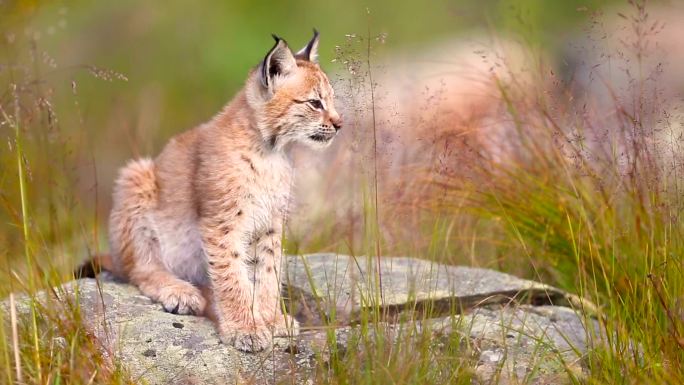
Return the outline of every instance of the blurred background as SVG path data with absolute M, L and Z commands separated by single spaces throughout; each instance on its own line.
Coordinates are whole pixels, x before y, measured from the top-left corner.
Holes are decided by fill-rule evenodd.
M 118 168 L 131 157 L 156 155 L 171 136 L 209 119 L 239 90 L 250 68 L 258 63 L 272 44 L 271 32 L 285 37 L 294 48 L 307 42 L 314 26 L 322 32 L 320 59 L 322 66 L 334 75 L 347 72 L 338 55 L 353 37 L 383 37 L 374 41 L 372 59 L 379 61 L 396 53 L 419 52 L 411 60 L 424 65 L 432 59 L 423 55 L 448 43 L 467 41 L 487 46 L 495 37 L 514 32 L 533 45 L 553 54 L 561 51 L 567 40 L 577 34 L 590 13 L 611 2 L 582 0 L 551 2 L 539 0 L 432 1 L 423 3 L 410 1 L 353 1 L 335 2 L 305 1 L 271 2 L 249 1 L 204 1 L 200 4 L 176 1 L 0 1 L 2 106 L 11 105 L 10 84 L 36 87 L 32 103 L 50 102 L 36 107 L 54 115 L 48 132 L 32 131 L 24 124 L 28 152 L 26 162 L 31 186 L 27 190 L 35 215 L 69 230 L 63 236 L 73 237 L 72 231 L 87 231 L 81 226 L 73 226 L 72 219 L 90 226 L 103 224 L 109 209 L 111 185 Z M 3 173 L 0 185 L 5 203 L 0 234 L 0 253 L 11 255 L 20 250 L 17 225 L 12 223 L 18 191 L 12 152 L 2 147 Z M 14 134 L 7 124 L 0 128 L 4 141 L 11 143 Z M 44 144 L 33 146 L 34 135 L 45 135 Z M 476 45 L 460 47 L 471 53 L 479 50 Z M 453 52 L 439 52 L 439 58 L 449 58 Z M 362 51 L 363 43 L 353 49 Z
M 420 201 L 431 172 L 468 180 L 468 166 L 475 158 L 505 163 L 511 137 L 500 96 L 502 84 L 512 84 L 522 94 L 541 92 L 551 83 L 573 84 L 576 97 L 599 94 L 589 88 L 593 63 L 610 60 L 605 56 L 631 29 L 617 24 L 631 6 L 626 2 L 582 0 L 554 1 L 533 0 L 431 1 L 260 2 L 256 1 L 203 1 L 201 5 L 175 1 L 5 1 L 0 1 L 0 76 L 3 111 L 12 116 L 15 101 L 20 107 L 19 134 L 7 120 L 0 128 L 6 146 L 2 147 L 0 250 L 10 262 L 23 253 L 20 201 L 25 201 L 35 245 L 60 266 L 67 266 L 106 246 L 106 220 L 110 206 L 111 187 L 118 168 L 132 157 L 155 156 L 170 137 L 211 118 L 239 90 L 250 68 L 256 65 L 272 45 L 271 32 L 285 37 L 295 49 L 309 40 L 313 26 L 321 30 L 320 62 L 338 88 L 338 107 L 346 116 L 347 125 L 332 149 L 319 156 L 297 150 L 295 155 L 300 171 L 298 209 L 290 223 L 289 252 L 334 250 L 361 252 L 369 232 L 381 238 L 387 252 L 449 255 L 453 262 L 490 265 L 498 248 L 483 244 L 480 260 L 449 250 L 433 251 L 435 233 L 446 239 L 454 234 L 434 228 L 435 211 L 429 211 L 426 225 Z M 15 148 L 18 136 L 23 144 L 22 160 L 26 177 L 25 199 L 20 198 Z M 402 206 L 385 203 L 387 221 L 381 211 L 379 229 L 369 225 L 369 212 L 375 211 L 380 202 L 403 202 Z M 661 16 L 676 8 L 673 2 L 655 5 Z M 571 88 L 555 85 L 552 92 L 565 92 Z M 541 71 L 556 77 L 542 80 Z M 415 229 L 427 226 L 417 237 Z M 462 228 L 477 229 L 473 222 Z M 616 86 L 630 85 L 626 79 Z

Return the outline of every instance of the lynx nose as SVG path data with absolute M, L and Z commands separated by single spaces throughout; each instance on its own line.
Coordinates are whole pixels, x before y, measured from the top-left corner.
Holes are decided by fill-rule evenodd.
M 330 116 L 330 121 L 336 131 L 339 131 L 341 129 L 342 125 L 342 118 L 337 114 Z

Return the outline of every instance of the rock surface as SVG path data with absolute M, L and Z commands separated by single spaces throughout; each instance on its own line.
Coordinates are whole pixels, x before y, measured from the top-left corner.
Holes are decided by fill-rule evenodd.
M 279 379 L 303 377 L 310 369 L 309 351 L 304 347 L 292 349 L 287 339 L 281 339 L 271 352 L 264 354 L 245 354 L 221 344 L 211 321 L 204 317 L 182 316 L 164 312 L 160 306 L 144 296 L 133 286 L 112 281 L 97 281 L 93 279 L 83 279 L 70 284 L 79 289 L 81 306 L 86 314 L 85 318 L 96 335 L 113 354 L 117 355 L 135 379 L 143 379 L 150 384 L 205 384 L 264 383 L 275 373 Z M 299 352 L 291 355 L 289 351 Z
M 322 254 L 311 254 L 302 256 L 290 256 L 286 266 L 286 274 L 283 280 L 290 295 L 303 295 L 309 298 L 319 298 L 321 307 L 329 312 L 334 309 L 337 317 L 341 317 L 348 322 L 363 308 L 370 308 L 381 303 L 383 307 L 394 313 L 412 309 L 430 307 L 432 312 L 453 313 L 453 309 L 461 310 L 495 304 L 505 304 L 513 301 L 541 305 L 568 306 L 593 311 L 593 306 L 573 295 L 541 283 L 522 279 L 492 270 L 460 266 L 449 266 L 413 258 L 402 257 L 382 258 L 352 257 L 344 255 Z
M 287 257 L 284 280 L 289 309 L 302 322 L 303 331 L 299 337 L 276 339 L 272 350 L 257 354 L 245 354 L 220 343 L 211 321 L 201 317 L 168 314 L 130 285 L 105 279 L 83 279 L 63 285 L 66 293 L 79 293 L 79 300 L 87 325 L 103 344 L 105 351 L 118 357 L 133 377 L 155 384 L 305 383 L 316 367 L 324 361 L 330 335 L 315 325 L 335 325 L 336 345 L 345 351 L 349 337 L 357 333 L 357 318 L 363 308 L 375 308 L 385 316 L 382 329 L 392 338 L 398 338 L 391 331 L 401 327 L 399 315 L 420 313 L 418 328 L 428 327 L 438 344 L 440 336 L 459 335 L 474 346 L 474 383 L 508 383 L 559 384 L 584 375 L 583 357 L 598 338 L 598 323 L 589 316 L 572 309 L 578 304 L 588 306 L 577 298 L 552 287 L 490 270 L 441 265 L 410 258 L 383 258 L 379 260 L 380 274 L 377 273 L 378 259 L 327 254 Z M 27 310 L 19 306 L 19 313 Z

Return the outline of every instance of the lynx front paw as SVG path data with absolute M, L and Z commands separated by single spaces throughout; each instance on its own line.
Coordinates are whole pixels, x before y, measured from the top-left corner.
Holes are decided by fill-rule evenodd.
M 240 351 L 249 352 L 258 352 L 270 347 L 272 343 L 271 334 L 267 329 L 257 329 L 252 331 L 238 330 L 229 331 L 221 334 L 220 338 L 223 343 L 231 345 Z
M 206 302 L 200 290 L 188 283 L 177 284 L 164 287 L 159 294 L 159 301 L 167 312 L 184 315 L 190 314 L 197 315 L 203 314 L 206 304 Z

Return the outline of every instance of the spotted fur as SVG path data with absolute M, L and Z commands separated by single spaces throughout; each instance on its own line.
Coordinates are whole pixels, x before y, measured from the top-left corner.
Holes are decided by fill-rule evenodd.
M 121 170 L 114 188 L 110 227 L 112 268 L 115 273 L 128 279 L 150 298 L 161 303 L 166 311 L 182 314 L 203 314 L 207 305 L 200 288 L 210 287 L 213 310 L 222 341 L 245 351 L 259 351 L 269 346 L 272 336 L 298 332 L 297 322 L 282 312 L 279 301 L 283 223 L 288 211 L 293 172 L 288 154 L 291 142 L 301 142 L 316 148 L 328 147 L 341 125 L 341 119 L 334 107 L 333 90 L 326 76 L 315 60 L 319 37 L 316 32 L 311 42 L 295 55 L 280 37 L 261 63 L 250 74 L 243 89 L 211 121 L 172 138 L 157 159 L 141 159 L 132 161 Z

